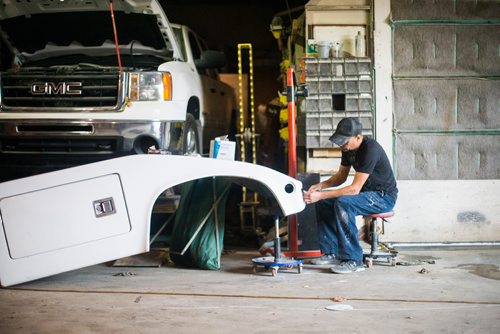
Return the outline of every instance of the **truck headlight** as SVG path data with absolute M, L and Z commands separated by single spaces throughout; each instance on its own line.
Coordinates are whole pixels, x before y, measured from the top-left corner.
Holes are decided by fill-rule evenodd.
M 166 101 L 172 99 L 172 82 L 170 73 L 166 72 L 135 72 L 130 74 L 130 82 L 129 99 L 132 101 L 158 101 L 162 100 Z

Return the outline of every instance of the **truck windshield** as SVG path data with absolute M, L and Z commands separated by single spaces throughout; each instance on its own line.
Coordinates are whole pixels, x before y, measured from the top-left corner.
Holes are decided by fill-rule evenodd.
M 77 53 L 84 53 L 85 48 L 93 48 L 114 43 L 112 24 L 109 12 L 63 12 L 59 13 L 34 14 L 29 16 L 18 16 L 0 21 L 2 31 L 7 35 L 9 43 L 26 58 L 34 55 L 38 52 L 48 53 L 53 49 L 67 48 L 69 47 Z M 155 15 L 133 13 L 115 12 L 115 18 L 117 27 L 119 44 L 125 49 L 135 41 L 140 43 L 144 49 L 149 49 L 158 52 L 169 53 L 170 44 L 166 37 L 161 31 Z

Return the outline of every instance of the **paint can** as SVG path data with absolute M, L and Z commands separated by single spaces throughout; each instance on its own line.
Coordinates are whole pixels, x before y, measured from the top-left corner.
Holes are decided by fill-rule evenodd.
M 317 43 L 317 47 L 318 53 L 319 58 L 329 58 L 330 56 L 330 49 L 332 45 L 332 42 L 328 41 L 321 41 Z

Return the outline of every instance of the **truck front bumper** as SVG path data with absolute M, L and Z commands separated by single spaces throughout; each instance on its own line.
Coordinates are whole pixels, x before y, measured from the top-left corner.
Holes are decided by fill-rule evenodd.
M 175 123 L 156 121 L 127 121 L 59 120 L 55 121 L 45 120 L 5 120 L 0 122 L 0 181 L 4 181 L 99 161 L 127 155 L 146 153 L 149 146 L 154 146 L 163 150 L 168 150 L 170 146 L 170 138 Z

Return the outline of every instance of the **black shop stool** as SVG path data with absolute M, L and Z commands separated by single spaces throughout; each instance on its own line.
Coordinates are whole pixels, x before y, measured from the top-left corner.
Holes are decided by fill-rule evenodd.
M 363 260 L 367 267 L 372 267 L 374 261 L 378 262 L 382 260 L 389 263 L 393 266 L 395 266 L 398 253 L 397 251 L 383 243 L 379 243 L 379 231 L 378 226 L 379 220 L 381 224 L 380 229 L 380 234 L 384 234 L 384 223 L 389 221 L 385 220 L 393 216 L 394 216 L 394 211 L 384 213 L 372 214 L 364 217 L 371 220 L 369 228 L 369 234 L 371 245 L 370 251 L 363 254 Z

